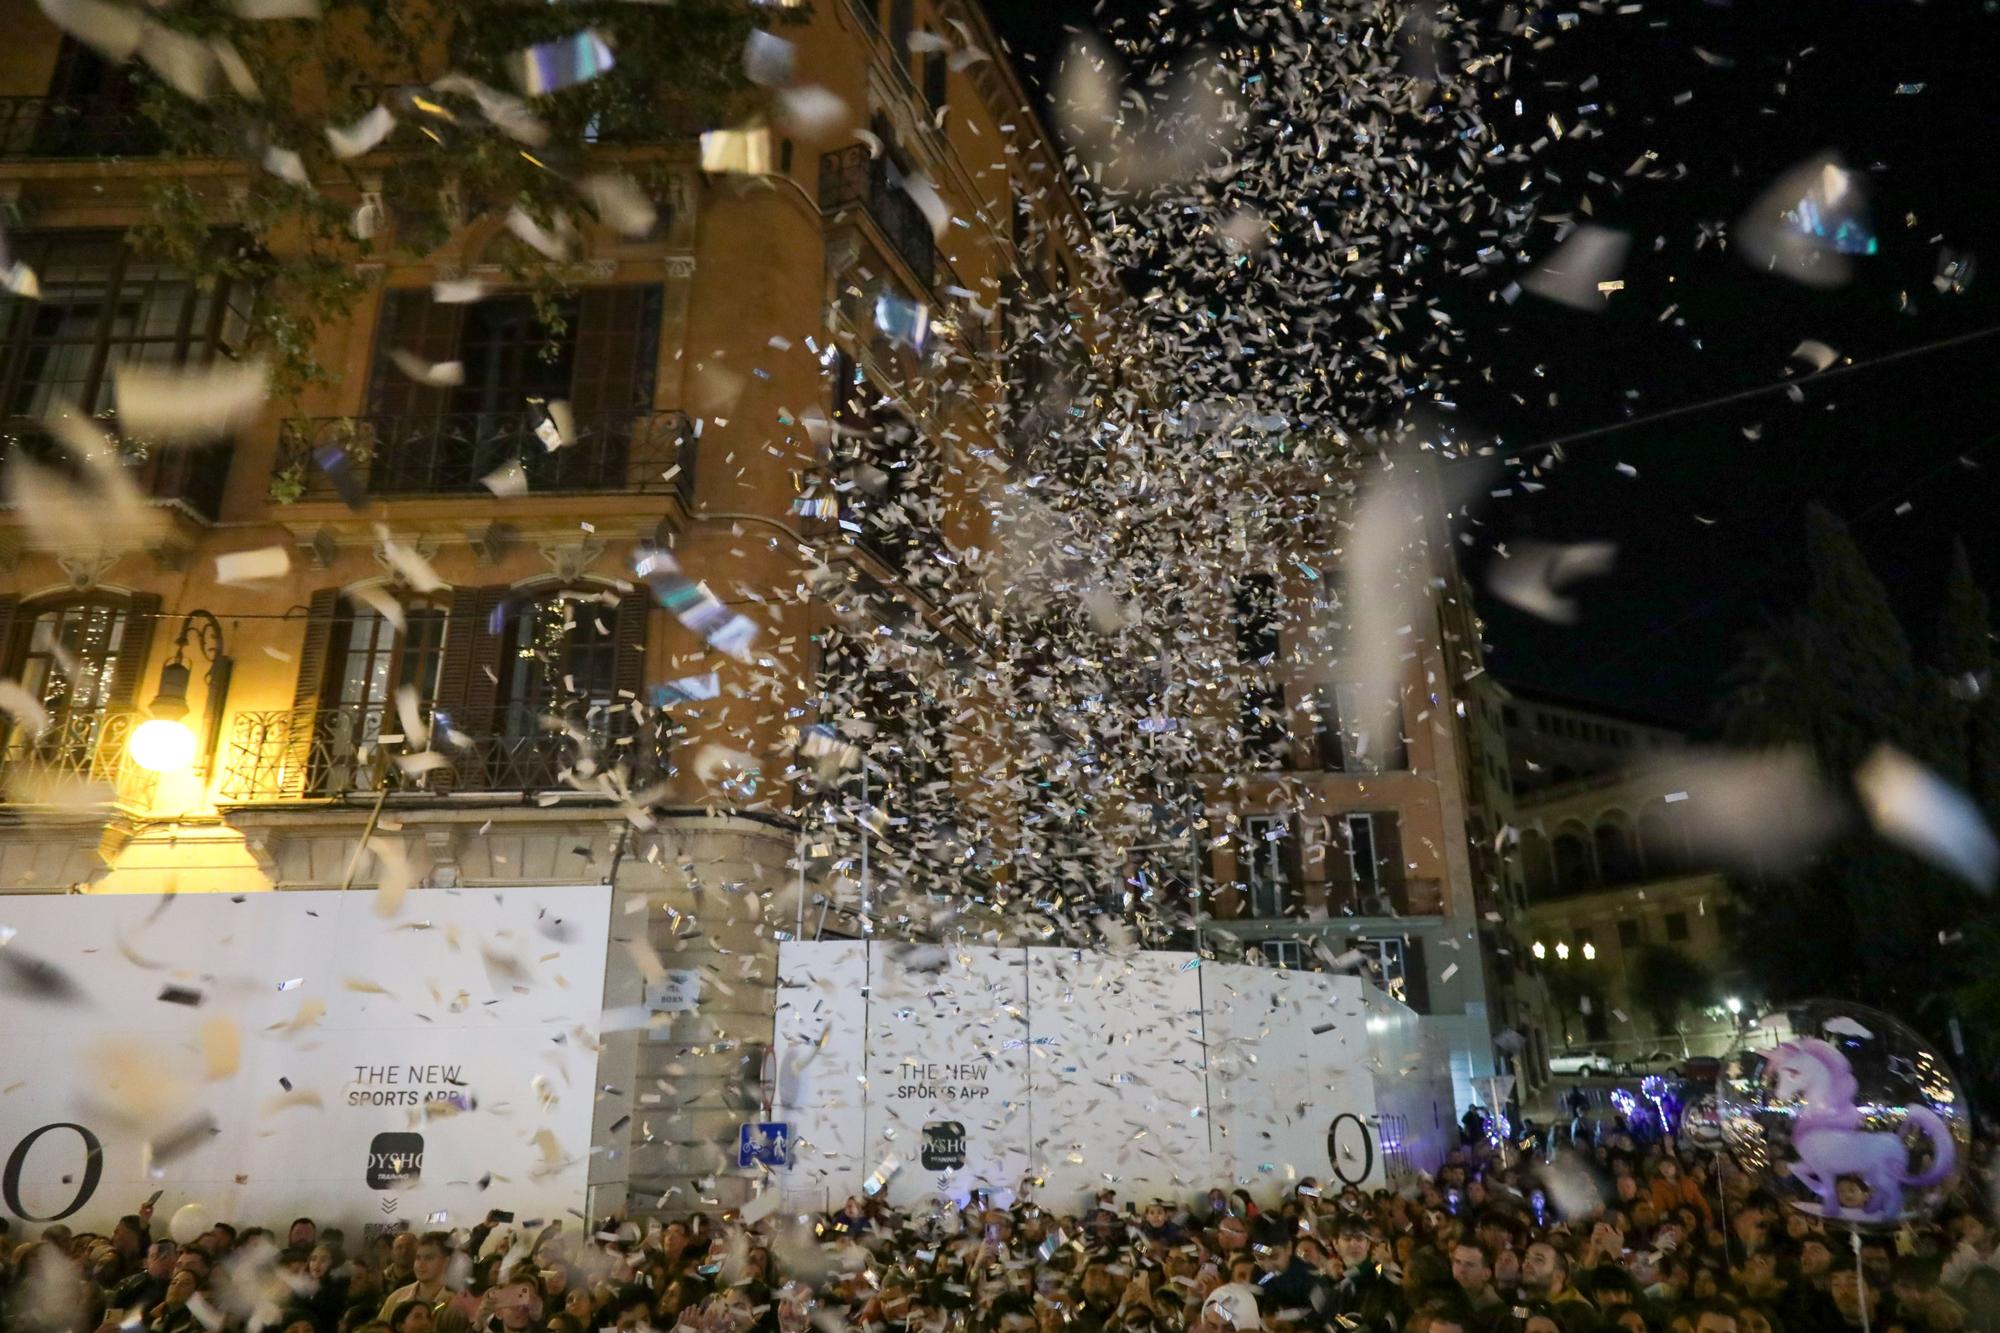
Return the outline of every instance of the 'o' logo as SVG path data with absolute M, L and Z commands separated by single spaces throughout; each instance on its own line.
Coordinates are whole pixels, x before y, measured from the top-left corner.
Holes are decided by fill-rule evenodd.
M 1357 1114 L 1349 1112 L 1336 1116 L 1330 1125 L 1327 1137 L 1327 1152 L 1333 1173 L 1346 1185 L 1359 1186 L 1366 1181 L 1372 1170 L 1374 1159 L 1374 1144 L 1367 1125 Z M 1343 1136 L 1343 1127 L 1350 1125 L 1352 1130 Z M 1350 1171 L 1354 1162 L 1358 1162 L 1358 1170 Z M 1349 1151 L 1343 1151 L 1343 1139 Z M 1353 1142 L 1358 1136 L 1358 1146 Z
M 55 1222 L 74 1214 L 88 1202 L 98 1185 L 103 1171 L 103 1152 L 100 1140 L 87 1127 L 69 1122 L 58 1122 L 39 1127 L 20 1140 L 6 1161 L 4 1172 L 0 1172 L 0 1191 L 10 1212 L 28 1222 Z M 20 1197 L 21 1179 L 29 1152 L 44 1134 L 61 1129 L 75 1131 L 86 1149 L 82 1178 L 75 1195 L 67 1207 L 50 1214 L 38 1216 L 28 1212 Z

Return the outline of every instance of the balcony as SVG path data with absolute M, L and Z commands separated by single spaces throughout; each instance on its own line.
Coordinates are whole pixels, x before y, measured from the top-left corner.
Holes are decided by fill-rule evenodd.
M 1233 920 L 1269 921 L 1322 919 L 1313 905 L 1317 899 L 1324 901 L 1324 917 L 1393 917 L 1442 915 L 1444 908 L 1441 882 L 1433 879 L 1406 879 L 1365 890 L 1349 884 L 1304 883 L 1288 878 L 1270 880 L 1254 877 L 1235 886 L 1243 893 L 1243 915 Z
M 440 718 L 433 729 L 440 739 L 434 755 L 379 736 L 381 711 L 350 707 L 247 711 L 237 714 L 221 760 L 220 800 L 237 805 L 387 793 L 437 797 L 458 793 L 520 793 L 524 800 L 536 793 L 565 790 L 606 797 L 652 785 L 671 773 L 671 735 L 657 724 L 636 731 L 629 712 L 591 711 L 561 729 L 527 709 L 512 709 L 493 733 L 464 737 Z
M 228 444 L 214 444 L 193 448 L 151 446 L 138 442 L 120 441 L 119 445 L 132 480 L 141 495 L 206 522 L 217 521 L 227 479 L 231 450 Z M 18 449 L 22 456 L 77 476 L 77 463 L 59 447 L 39 420 L 15 418 L 0 420 L 0 465 Z M 105 421 L 99 424 L 115 429 L 115 422 Z
M 551 449 L 536 431 L 548 429 L 542 413 L 526 412 L 299 418 L 283 422 L 270 494 L 281 503 L 338 499 L 342 491 L 328 468 L 343 469 L 362 492 L 381 497 L 493 495 L 483 479 L 518 463 L 528 494 L 619 492 L 674 494 L 691 510 L 694 496 L 697 444 L 688 416 L 679 412 L 609 412 L 576 416 L 572 440 Z
M 128 760 L 125 744 L 144 716 L 135 711 L 76 714 L 53 722 L 40 736 L 32 737 L 17 729 L 0 740 L 0 799 L 12 804 L 69 806 L 106 801 L 134 808 L 149 804 L 156 786 L 155 776 Z
M 871 157 L 868 146 L 861 144 L 821 155 L 819 172 L 819 206 L 823 213 L 836 214 L 856 209 L 866 214 L 926 290 L 935 284 L 937 259 L 935 239 L 928 220 L 905 189 L 892 176 L 893 169 L 888 159 Z
M 131 105 L 118 102 L 73 101 L 45 96 L 0 96 L 0 159 L 72 160 L 130 156 L 153 156 L 161 150 L 160 129 Z

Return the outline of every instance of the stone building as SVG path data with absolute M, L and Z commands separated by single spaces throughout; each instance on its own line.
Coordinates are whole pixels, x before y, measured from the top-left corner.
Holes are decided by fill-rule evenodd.
M 355 264 L 367 288 L 351 320 L 324 327 L 314 353 L 335 377 L 200 446 L 122 450 L 143 521 L 113 524 L 101 508 L 54 532 L 24 501 L 0 511 L 0 678 L 21 681 L 50 721 L 0 730 L 0 885 L 9 893 L 256 891 L 339 887 L 613 883 L 610 1003 L 638 1001 L 653 959 L 706 977 L 699 1008 L 606 1043 L 594 1176 L 600 1205 L 690 1207 L 744 1187 L 719 1173 L 764 1077 L 776 935 L 855 932 L 856 886 L 928 854 L 890 821 L 868 833 L 859 870 L 789 816 L 795 755 L 836 663 L 819 660 L 835 594 L 860 589 L 888 631 L 967 648 L 973 640 L 936 580 L 935 551 L 982 540 L 981 476 L 1006 461 L 1007 386 L 1035 375 L 1001 356 L 1009 296 L 1081 311 L 1104 299 L 1078 258 L 1090 234 L 1032 104 L 1004 57 L 950 60 L 944 51 L 1002 52 L 978 7 L 963 0 L 832 0 L 789 28 L 796 79 L 841 99 L 851 120 L 811 136 L 762 119 L 712 134 L 628 134 L 583 151 L 656 183 L 657 225 L 636 238 L 584 217 L 562 280 L 554 348 L 535 294 L 509 279 L 519 244 L 495 211 L 471 215 L 433 252 Z M 206 288 L 127 243 L 151 184 L 179 180 L 225 233 L 247 162 L 160 159 L 125 69 L 92 56 L 24 0 L 9 0 L 0 69 L 0 192 L 13 259 L 38 275 L 39 295 L 0 295 L 0 404 L 10 456 L 50 458 L 46 415 L 61 400 L 108 419 L 119 365 L 224 365 L 241 347 L 247 291 Z M 128 742 L 149 718 L 182 722 L 196 742 L 176 770 L 140 768 Z M 375 190 L 398 156 L 387 146 L 356 159 L 357 179 L 314 183 L 346 207 L 395 211 Z M 940 736 L 956 759 L 943 779 L 975 805 L 981 754 Z M 866 495 L 838 486 L 837 468 L 878 464 L 892 480 Z M 462 366 L 456 384 L 413 379 L 397 356 Z M 670 551 L 695 586 L 645 578 L 655 551 Z M 451 304 L 437 284 L 481 283 L 484 299 Z M 689 623 L 725 626 L 730 651 L 715 651 Z M 916 181 L 929 185 L 950 221 L 926 215 Z
M 1487 786 L 1505 766 L 1505 750 L 1476 690 L 1483 672 L 1476 615 L 1447 540 L 1432 474 L 1414 492 L 1425 513 L 1398 584 L 1412 599 L 1397 609 L 1396 679 L 1388 686 L 1362 684 L 1341 632 L 1354 616 L 1353 590 L 1336 564 L 1315 565 L 1345 543 L 1352 510 L 1337 504 L 1299 524 L 1270 566 L 1237 574 L 1226 624 L 1236 680 L 1242 769 L 1202 777 L 1212 820 L 1205 871 L 1214 877 L 1213 914 L 1203 932 L 1220 947 L 1240 948 L 1278 967 L 1360 968 L 1420 1014 L 1428 1054 L 1451 1068 L 1459 1104 L 1489 1100 L 1478 1081 L 1506 1071 L 1494 1047 L 1512 1020 L 1495 1006 L 1497 970 L 1508 965 L 1510 929 L 1518 894 Z
M 1609 1063 L 1651 1062 L 1728 1050 L 1737 1024 L 1727 1001 L 1753 1002 L 1732 950 L 1740 904 L 1724 873 L 1691 842 L 1687 815 L 1701 796 L 1686 756 L 1687 735 L 1665 722 L 1510 688 L 1502 704 L 1516 787 L 1517 852 L 1527 903 L 1521 929 L 1542 987 L 1545 1040 L 1541 1061 L 1564 1050 L 1597 1052 Z M 1647 971 L 1689 973 L 1688 995 L 1667 1009 L 1648 1002 Z
M 365 294 L 309 351 L 334 375 L 191 447 L 126 438 L 117 455 L 138 504 L 43 510 L 26 490 L 0 512 L 0 678 L 20 683 L 49 719 L 0 731 L 0 892 L 49 894 L 612 884 L 608 1006 L 647 1004 L 670 971 L 701 976 L 700 1001 L 604 1043 L 592 1206 L 678 1209 L 741 1198 L 732 1145 L 766 1096 L 777 939 L 864 934 L 878 894 L 972 887 L 1036 822 L 990 775 L 1004 735 L 953 682 L 978 673 L 989 606 L 948 555 L 990 542 L 989 477 L 1016 472 L 1063 357 L 1096 359 L 1122 294 L 1100 277 L 1062 159 L 979 8 L 966 0 L 827 0 L 787 28 L 796 80 L 840 100 L 847 120 L 811 134 L 766 117 L 711 132 L 608 135 L 578 151 L 652 182 L 659 222 L 636 237 L 582 217 L 554 296 L 515 280 L 523 240 L 496 210 L 470 208 L 437 248 L 354 260 Z M 1242 563 L 1188 616 L 1224 644 L 1216 701 L 1232 740 L 1212 772 L 1173 776 L 1187 803 L 1101 896 L 1167 878 L 1204 943 L 1291 967 L 1358 966 L 1428 1017 L 1426 1043 L 1470 1100 L 1512 1018 L 1488 1002 L 1518 895 L 1490 800 L 1479 795 L 1500 747 L 1476 699 L 1477 628 L 1432 504 L 1422 599 L 1393 689 L 1357 687 L 1315 628 L 1340 614 L 1338 561 Z M 251 291 L 209 285 L 128 243 L 161 181 L 185 187 L 225 245 L 252 161 L 162 158 L 125 75 L 65 37 L 27 0 L 3 2 L 14 39 L 0 48 L 0 193 L 12 258 L 37 276 L 39 292 L 0 296 L 0 444 L 14 460 L 54 458 L 47 416 L 68 402 L 113 431 L 119 366 L 224 367 L 243 349 Z M 382 147 L 317 189 L 394 231 L 399 147 Z M 861 739 L 870 760 L 831 800 L 800 796 L 815 745 Z M 915 642 L 911 670 L 855 682 L 861 664 L 824 645 L 858 633 Z M 147 743 L 186 748 L 160 771 L 135 762 L 135 735 L 153 722 Z M 1307 543 L 1338 546 L 1332 513 Z M 456 362 L 455 383 L 410 373 Z

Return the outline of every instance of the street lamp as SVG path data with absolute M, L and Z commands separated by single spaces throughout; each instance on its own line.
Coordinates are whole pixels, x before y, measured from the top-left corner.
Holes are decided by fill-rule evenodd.
M 1559 960 L 1567 960 L 1570 955 L 1570 949 L 1567 942 L 1559 942 L 1556 946 L 1556 953 Z
M 206 703 L 207 744 L 203 752 L 204 763 L 213 753 L 232 661 L 222 653 L 222 629 L 216 617 L 205 609 L 188 612 L 175 643 L 175 655 L 163 666 L 158 689 L 149 709 L 150 718 L 134 730 L 129 742 L 129 756 L 141 767 L 154 772 L 171 772 L 189 768 L 196 759 L 199 741 L 183 720 L 190 710 L 187 695 L 191 672 L 185 653 L 191 637 L 210 666 L 204 680 L 208 687 Z
M 1732 1016 L 1740 1016 L 1743 1006 L 1741 999 L 1735 996 L 1729 996 L 1724 1001 L 1725 1007 Z
M 1532 954 L 1537 960 L 1545 959 L 1547 955 L 1547 949 L 1544 943 L 1540 941 L 1535 941 L 1532 946 Z
M 1587 942 L 1582 945 L 1581 953 L 1585 960 L 1594 960 L 1596 957 L 1596 951 L 1594 943 Z

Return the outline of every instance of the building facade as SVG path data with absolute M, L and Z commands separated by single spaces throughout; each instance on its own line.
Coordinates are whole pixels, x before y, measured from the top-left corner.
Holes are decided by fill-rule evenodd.
M 766 114 L 712 133 L 593 140 L 583 155 L 649 181 L 658 221 L 636 234 L 581 215 L 554 286 L 521 280 L 524 227 L 472 206 L 436 247 L 384 243 L 350 267 L 364 289 L 350 316 L 321 326 L 310 353 L 332 376 L 189 445 L 123 438 L 63 455 L 63 405 L 117 436 L 120 367 L 225 368 L 245 349 L 253 291 L 206 283 L 130 242 L 163 181 L 210 215 L 223 246 L 250 162 L 161 157 L 128 83 L 20 0 L 1 6 L 19 36 L 0 55 L 0 190 L 12 258 L 37 279 L 0 298 L 0 427 L 11 479 L 0 521 L 0 670 L 44 716 L 10 711 L 0 751 L 0 892 L 53 894 L 612 885 L 607 1007 L 659 1006 L 646 1030 L 607 1037 L 600 1057 L 593 1209 L 676 1210 L 741 1200 L 735 1135 L 767 1103 L 777 943 L 926 927 L 909 905 L 981 899 L 1015 867 L 1065 864 L 1080 836 L 1053 799 L 1068 758 L 1012 752 L 1008 689 L 1032 695 L 1033 670 L 989 657 L 996 592 L 963 579 L 952 554 L 993 544 L 992 479 L 1036 473 L 1048 393 L 1069 361 L 1111 363 L 1119 293 L 1101 278 L 1064 165 L 977 6 L 958 0 L 831 0 L 786 26 L 794 86 L 820 89 L 848 111 L 817 129 Z M 1392 687 L 1360 686 L 1338 659 L 1340 514 L 1330 508 L 1181 604 L 1224 744 L 1206 769 L 1133 796 L 1161 806 L 1158 840 L 1129 848 L 1123 881 L 1074 885 L 1111 908 L 1168 903 L 1188 942 L 1284 967 L 1359 968 L 1425 1016 L 1425 1047 L 1471 1101 L 1518 1016 L 1493 1004 L 1494 977 L 1511 963 L 1519 878 L 1492 783 L 1502 739 L 1478 693 L 1477 628 L 1434 503 L 1413 585 L 1425 589 Z M 393 231 L 400 148 L 381 147 L 320 191 Z M 159 771 L 137 762 L 151 722 L 182 723 L 191 751 Z M 884 640 L 909 646 L 885 671 Z
M 1543 1010 L 1543 1066 L 1551 1056 L 1589 1051 L 1601 1065 L 1644 1064 L 1655 1068 L 1688 1055 L 1724 1054 L 1734 1042 L 1739 1012 L 1755 1007 L 1746 976 L 1732 953 L 1740 904 L 1726 876 L 1690 839 L 1687 814 L 1701 795 L 1684 734 L 1660 723 L 1519 690 L 1506 690 L 1501 707 L 1515 764 L 1517 855 L 1526 901 L 1520 934 L 1540 990 L 1532 1002 Z
M 1243 768 L 1203 779 L 1209 817 L 1205 871 L 1214 881 L 1203 931 L 1226 957 L 1237 948 L 1276 967 L 1361 970 L 1421 1014 L 1427 1056 L 1450 1066 L 1460 1105 L 1489 1100 L 1481 1081 L 1503 1072 L 1508 1016 L 1496 1004 L 1496 974 L 1508 963 L 1511 913 L 1516 898 L 1509 858 L 1488 833 L 1495 820 L 1486 786 L 1500 741 L 1471 686 L 1482 673 L 1477 620 L 1445 535 L 1434 474 L 1415 490 L 1426 513 L 1395 582 L 1411 594 L 1390 620 L 1412 617 L 1397 636 L 1394 682 L 1367 684 L 1344 632 L 1358 614 L 1337 553 L 1354 521 L 1352 507 L 1336 505 L 1300 518 L 1267 567 L 1238 572 L 1226 612 Z
M 835 0 L 786 27 L 797 83 L 836 97 L 848 113 L 813 130 L 758 118 L 720 133 L 627 136 L 583 151 L 651 184 L 659 220 L 637 236 L 582 216 L 553 297 L 518 280 L 520 245 L 497 209 L 472 210 L 434 250 L 385 243 L 353 266 L 365 289 L 350 318 L 325 324 L 312 351 L 333 376 L 194 446 L 116 446 L 135 501 L 120 510 L 65 471 L 45 491 L 78 502 L 64 521 L 17 484 L 0 516 L 0 678 L 18 682 L 47 718 L 8 717 L 0 754 L 0 882 L 10 894 L 593 884 L 615 887 L 608 1001 L 644 1002 L 669 968 L 704 975 L 701 1004 L 605 1042 L 593 1206 L 682 1209 L 739 1198 L 734 1136 L 760 1099 L 779 936 L 855 933 L 870 881 L 946 857 L 892 817 L 846 841 L 800 817 L 806 731 L 817 723 L 872 734 L 885 762 L 913 753 L 911 681 L 859 691 L 879 715 L 828 717 L 829 633 L 858 616 L 946 651 L 971 652 L 975 637 L 936 553 L 983 540 L 983 479 L 1006 460 L 1007 385 L 1026 374 L 1001 354 L 1009 295 L 1027 289 L 1048 309 L 1097 301 L 1079 258 L 1089 237 L 1060 160 L 977 6 L 950 0 Z M 48 416 L 68 402 L 113 429 L 119 366 L 225 366 L 242 347 L 248 292 L 198 284 L 127 242 L 162 180 L 185 186 L 224 237 L 247 163 L 159 158 L 124 68 L 95 58 L 24 1 L 3 7 L 14 38 L 0 57 L 0 186 L 12 254 L 38 281 L 0 298 L 0 403 L 10 459 L 55 460 Z M 897 769 L 886 782 L 936 782 L 992 829 L 1016 817 L 980 790 L 980 731 L 926 683 L 927 773 Z M 134 761 L 132 735 L 159 715 L 177 715 L 197 740 L 184 766 L 156 774 Z M 387 145 L 357 158 L 357 178 L 314 183 L 346 207 L 396 214 L 371 188 L 405 162 Z

